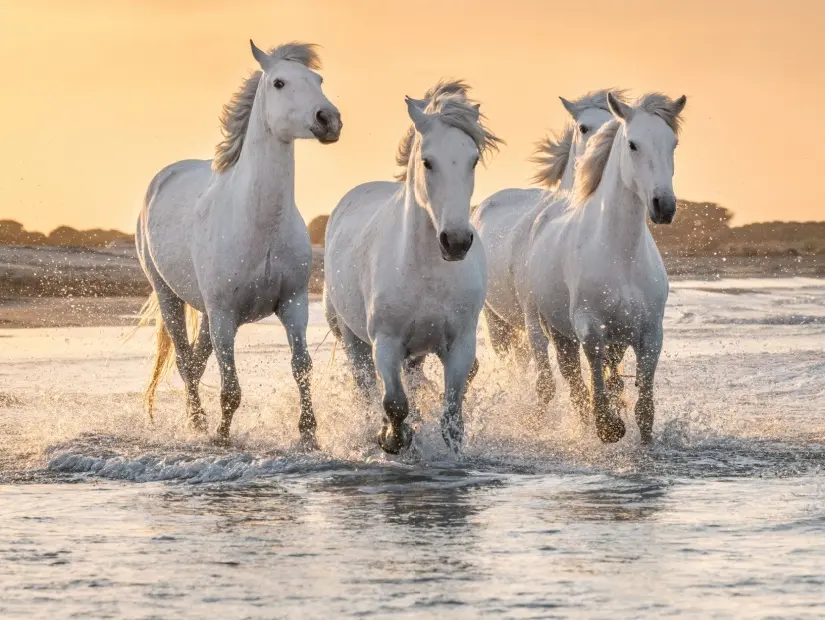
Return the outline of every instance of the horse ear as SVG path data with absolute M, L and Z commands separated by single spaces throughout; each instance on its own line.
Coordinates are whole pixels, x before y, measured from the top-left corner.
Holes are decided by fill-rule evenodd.
M 416 99 L 409 97 L 405 97 L 405 101 L 414 103 L 413 104 L 421 110 L 424 111 L 429 103 L 427 99 Z
M 425 130 L 431 117 L 423 111 L 419 106 L 419 101 L 406 96 L 405 100 L 408 108 L 408 113 L 417 131 L 421 134 Z
M 264 71 L 266 70 L 269 61 L 269 57 L 267 53 L 257 47 L 250 38 L 250 43 L 252 54 L 255 59 L 259 64 Z
M 559 97 L 562 104 L 571 116 L 575 119 L 578 111 L 577 105 L 567 100 L 563 97 Z
M 617 118 L 626 122 L 630 122 L 633 112 L 633 108 L 616 97 L 612 92 L 608 92 L 607 97 L 608 106 L 612 114 Z
M 674 116 L 678 116 L 683 110 L 686 104 L 686 97 L 687 96 L 683 95 L 675 101 L 673 103 L 671 106 L 671 112 Z

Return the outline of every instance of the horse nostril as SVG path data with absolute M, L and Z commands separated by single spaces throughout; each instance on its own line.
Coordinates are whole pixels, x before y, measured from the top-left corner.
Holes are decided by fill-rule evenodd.
M 439 236 L 439 240 L 441 245 L 445 250 L 449 251 L 449 247 L 450 247 L 448 235 L 444 232 L 442 232 Z
M 660 199 L 655 197 L 653 199 L 653 206 L 656 211 L 659 211 L 660 209 Z
M 315 119 L 321 126 L 326 127 L 329 121 L 326 115 L 322 110 L 318 110 L 315 115 Z
M 467 245 L 468 248 L 471 247 L 474 240 L 474 234 L 472 233 L 470 233 L 469 238 Z

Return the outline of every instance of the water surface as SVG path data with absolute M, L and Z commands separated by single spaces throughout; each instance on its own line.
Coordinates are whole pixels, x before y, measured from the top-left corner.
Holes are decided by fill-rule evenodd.
M 173 379 L 160 396 L 155 427 L 144 420 L 139 393 L 148 369 L 149 331 L 123 343 L 120 328 L 83 328 L 0 331 L 3 350 L 0 432 L 0 616 L 36 618 L 372 617 L 659 617 L 678 614 L 694 617 L 823 617 L 825 605 L 825 281 L 796 279 L 677 283 L 667 312 L 665 349 L 659 372 L 654 446 L 642 447 L 630 415 L 628 436 L 616 446 L 604 446 L 577 425 L 563 388 L 547 410 L 535 407 L 531 378 L 500 365 L 482 352 L 482 370 L 467 399 L 467 451 L 457 460 L 445 450 L 437 429 L 437 387 L 422 389 L 415 451 L 398 459 L 383 456 L 373 441 L 381 413 L 357 404 L 339 349 L 333 361 L 319 307 L 313 307 L 312 344 L 321 452 L 307 455 L 297 450 L 297 392 L 291 379 L 282 329 L 272 320 L 242 329 L 239 356 L 245 403 L 236 415 L 232 448 L 222 448 L 189 431 L 183 422 L 180 384 Z M 202 392 L 214 425 L 217 419 L 217 372 L 210 366 Z M 438 364 L 428 361 L 428 375 L 438 383 Z M 628 378 L 630 406 L 636 396 Z M 634 374 L 630 357 L 624 373 Z

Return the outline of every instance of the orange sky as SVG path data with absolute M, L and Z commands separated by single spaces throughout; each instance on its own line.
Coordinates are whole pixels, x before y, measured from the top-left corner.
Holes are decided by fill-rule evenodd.
M 825 106 L 825 2 L 818 0 L 480 0 L 263 0 L 0 0 L 0 66 L 4 70 L 0 115 L 4 126 L 0 154 L 0 218 L 16 218 L 32 229 L 47 231 L 60 224 L 131 230 L 149 179 L 164 165 L 186 157 L 210 157 L 219 136 L 217 118 L 222 105 L 254 65 L 246 42 L 251 36 L 263 48 L 294 39 L 321 43 L 326 94 L 340 107 L 345 124 L 341 142 L 330 147 L 304 141 L 298 146 L 297 199 L 305 218 L 330 211 L 345 192 L 358 183 L 391 177 L 396 145 L 408 125 L 403 95 L 418 96 L 440 77 L 462 77 L 472 85 L 492 128 L 508 143 L 477 175 L 475 202 L 503 187 L 527 185 L 533 167 L 526 160 L 544 131 L 562 127 L 566 114 L 556 98 L 607 86 L 688 95 L 685 128 L 677 154 L 675 188 L 683 198 L 717 201 L 735 211 L 737 223 L 775 219 L 825 219 L 825 210 L 816 191 L 825 163 L 825 125 L 815 114 Z

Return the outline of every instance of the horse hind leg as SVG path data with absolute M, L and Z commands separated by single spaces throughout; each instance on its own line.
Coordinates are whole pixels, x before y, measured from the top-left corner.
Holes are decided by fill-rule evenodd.
M 487 339 L 493 351 L 498 358 L 503 360 L 509 355 L 516 340 L 517 340 L 514 328 L 502 319 L 493 311 L 489 307 L 485 305 L 482 311 Z
M 323 291 L 322 301 L 325 317 L 329 327 L 334 337 L 338 340 L 342 340 L 342 331 L 339 325 L 339 319 L 329 296 L 328 290 L 325 284 Z
M 150 278 L 157 298 L 159 311 L 163 325 L 158 329 L 165 329 L 166 333 L 173 344 L 177 368 L 185 386 L 187 398 L 187 410 L 191 424 L 198 430 L 205 430 L 205 417 L 200 402 L 198 391 L 198 386 L 202 372 L 198 375 L 192 347 L 188 337 L 186 319 L 186 306 L 183 300 L 177 297 L 171 289 L 154 270 L 150 269 Z M 152 381 L 147 392 L 153 400 L 153 394 L 159 380 L 162 369 L 158 368 L 158 364 L 162 364 L 162 360 L 158 359 Z
M 189 316 L 198 324 L 198 333 L 191 350 L 191 356 L 189 366 L 189 382 L 187 383 L 188 411 L 194 427 L 200 430 L 206 430 L 206 418 L 199 395 L 199 385 L 202 379 L 209 358 L 213 350 L 207 317 L 204 312 L 197 315 L 193 314 Z
M 536 392 L 540 402 L 545 405 L 554 398 L 556 388 L 548 352 L 549 343 L 544 331 L 537 309 L 532 305 L 525 313 L 525 325 L 531 352 L 536 364 L 537 375 L 536 386 Z
M 235 361 L 235 342 L 238 326 L 237 320 L 233 312 L 221 309 L 212 309 L 207 312 L 209 324 L 209 331 L 212 343 L 218 363 L 221 379 L 221 392 L 220 397 L 222 417 L 217 430 L 218 440 L 224 443 L 228 442 L 230 429 L 233 416 L 241 401 L 241 391 Z
M 362 397 L 369 401 L 372 397 L 376 387 L 376 372 L 371 345 L 357 337 L 347 326 L 339 323 L 343 345 L 347 358 L 352 366 L 354 379 Z

